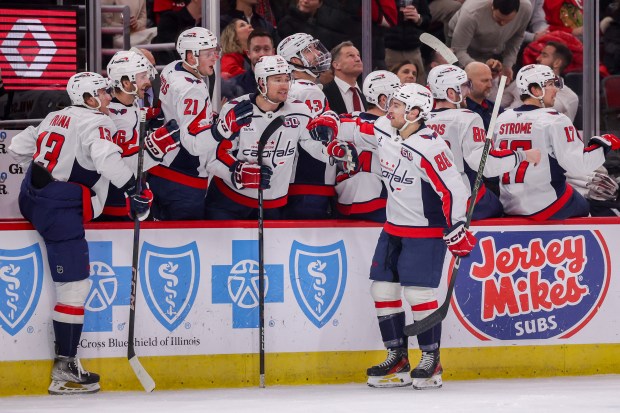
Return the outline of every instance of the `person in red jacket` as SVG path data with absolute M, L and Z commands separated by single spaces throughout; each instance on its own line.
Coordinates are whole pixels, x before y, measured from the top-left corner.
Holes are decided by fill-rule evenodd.
M 245 72 L 249 63 L 246 56 L 247 42 L 249 35 L 253 30 L 253 26 L 241 19 L 234 19 L 223 29 L 221 37 L 222 49 L 223 54 L 221 60 L 221 73 L 224 80 L 241 74 Z

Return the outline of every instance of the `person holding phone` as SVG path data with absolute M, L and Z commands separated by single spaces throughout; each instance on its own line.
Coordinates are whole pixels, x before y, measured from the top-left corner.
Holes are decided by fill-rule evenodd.
M 397 0 L 398 10 L 398 25 L 387 30 L 385 38 L 386 55 L 385 62 L 387 67 L 392 67 L 402 61 L 407 60 L 412 61 L 418 68 L 423 68 L 424 66 L 420 51 L 420 42 L 419 38 L 422 33 L 428 30 L 431 20 L 431 15 L 427 0 Z M 427 75 L 423 71 L 418 71 L 418 83 L 424 84 Z

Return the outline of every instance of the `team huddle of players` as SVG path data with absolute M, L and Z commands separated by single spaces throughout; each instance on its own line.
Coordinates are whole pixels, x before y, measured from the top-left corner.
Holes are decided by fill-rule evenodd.
M 467 202 L 475 202 L 473 219 L 513 215 L 545 220 L 588 215 L 588 203 L 566 183 L 565 173 L 587 174 L 602 165 L 607 151 L 620 149 L 620 140 L 611 134 L 592 138 L 586 148 L 567 117 L 550 108 L 561 83 L 549 68 L 539 65 L 524 66 L 515 77 L 524 105 L 500 114 L 495 130 L 487 132 L 479 115 L 460 107 L 469 87 L 465 71 L 453 65 L 439 65 L 429 72 L 428 88 L 415 84 L 401 84 L 395 74 L 385 71 L 371 72 L 363 82 L 363 93 L 372 107 L 366 112 L 334 114 L 316 81 L 321 72 L 329 69 L 331 57 L 319 41 L 302 32 L 288 37 L 279 44 L 276 56 L 263 56 L 254 67 L 257 91 L 226 103 L 217 115 L 213 110 L 206 77 L 212 75 L 220 52 L 217 39 L 209 30 L 198 27 L 183 31 L 176 42 L 181 59 L 167 65 L 160 75 L 160 109 L 139 107 L 157 72 L 140 51 L 118 51 L 107 67 L 109 80 L 89 71 L 72 76 L 66 88 L 74 105 L 49 115 L 38 127 L 30 127 L 15 137 L 9 150 L 23 163 L 30 163 L 19 197 L 20 210 L 44 239 L 58 300 L 53 313 L 56 353 L 49 392 L 55 394 L 98 392 L 99 376 L 82 368 L 76 353 L 84 319 L 84 303 L 89 290 L 88 252 L 83 223 L 102 214 L 111 219 L 125 217 L 144 219 L 150 214 L 157 220 L 214 219 L 249 219 L 258 216 L 258 188 L 262 189 L 264 216 L 268 219 L 321 217 L 336 194 L 338 214 L 358 219 L 369 219 L 384 223 L 370 267 L 371 291 L 382 339 L 389 353 L 385 361 L 368 369 L 368 384 L 373 387 L 412 386 L 417 389 L 442 387 L 440 355 L 441 323 L 417 336 L 422 357 L 416 368 L 410 369 L 402 295 L 410 305 L 414 321 L 423 319 L 439 307 L 434 293 L 440 282 L 445 253 L 466 256 L 477 242 L 465 223 Z M 469 200 L 487 136 L 494 139 L 484 170 L 485 177 L 500 177 L 500 196 L 482 186 L 475 200 Z M 137 182 L 140 124 L 145 117 L 155 125 L 145 138 L 144 170 L 148 170 L 148 182 Z M 259 138 L 276 117 L 285 117 L 259 150 Z

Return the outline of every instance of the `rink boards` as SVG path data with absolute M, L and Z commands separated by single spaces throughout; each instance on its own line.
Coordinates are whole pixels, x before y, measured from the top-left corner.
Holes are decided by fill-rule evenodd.
M 442 346 L 444 380 L 473 378 L 620 373 L 620 288 L 617 259 L 620 248 L 620 219 L 593 218 L 533 225 L 523 220 L 489 220 L 473 226 L 479 241 L 470 257 L 462 261 L 450 312 L 443 325 Z M 160 389 L 252 386 L 258 383 L 258 240 L 256 222 L 143 223 L 136 319 L 136 352 Z M 317 222 L 266 222 L 264 259 L 266 275 L 265 338 L 267 384 L 292 384 L 364 382 L 366 368 L 384 359 L 368 274 L 380 226 L 339 221 Z M 27 223 L 1 223 L 0 235 L 0 395 L 45 393 L 53 355 L 51 313 L 55 300 L 44 243 Z M 86 234 L 90 250 L 91 288 L 86 305 L 86 320 L 79 353 L 86 367 L 101 374 L 103 390 L 124 390 L 140 388 L 126 360 L 133 232 L 131 224 L 90 224 Z M 454 263 L 447 257 L 437 300 L 443 302 L 449 269 Z M 419 352 L 411 350 L 412 365 L 417 363 Z M 410 339 L 410 348 L 418 348 L 414 338 Z

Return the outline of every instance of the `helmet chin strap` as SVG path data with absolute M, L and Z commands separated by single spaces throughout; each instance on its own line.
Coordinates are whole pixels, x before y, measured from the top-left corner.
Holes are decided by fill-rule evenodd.
M 410 124 L 414 123 L 423 118 L 422 114 L 421 116 L 421 111 L 418 113 L 420 113 L 417 118 L 411 121 L 407 119 L 407 117 L 410 112 L 409 110 L 405 115 L 404 120 L 405 120 L 405 124 L 399 129 L 399 132 L 401 132 L 405 130 Z
M 446 95 L 446 100 L 451 103 L 457 105 L 457 108 L 463 100 L 463 94 L 459 92 L 458 95 L 459 95 L 459 99 L 458 101 L 454 101 L 449 98 L 447 94 Z
M 138 92 L 138 88 L 134 81 L 132 84 L 134 86 L 134 90 L 133 91 L 129 91 L 125 90 L 122 84 L 122 82 L 120 86 L 121 91 L 127 94 L 137 96 Z
M 259 85 L 259 89 L 258 89 L 262 97 L 268 102 L 272 104 L 277 105 L 280 103 L 276 102 L 275 102 L 269 99 L 267 93 L 266 79 L 263 81 L 265 82 L 264 89 L 264 93 L 260 86 Z
M 542 108 L 546 108 L 546 106 L 543 99 L 545 95 L 545 90 L 541 85 L 542 95 L 538 97 L 531 94 L 531 93 L 528 88 L 527 94 L 533 98 L 539 100 L 540 104 L 541 104 Z

